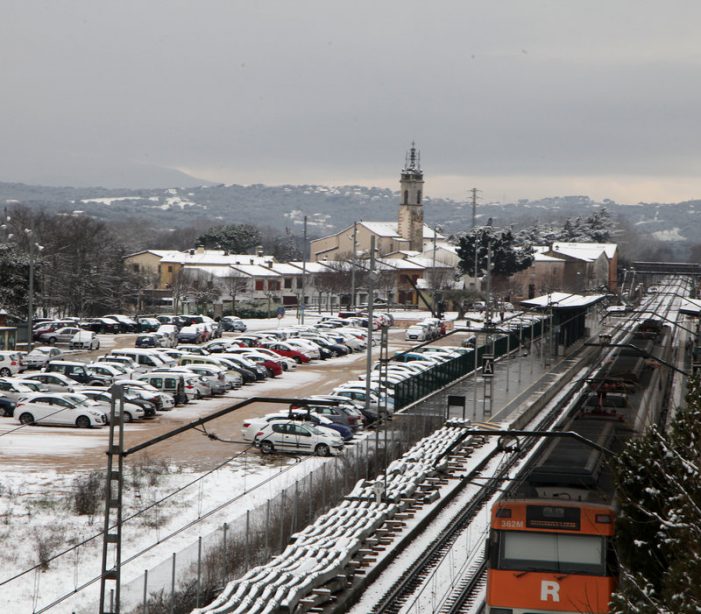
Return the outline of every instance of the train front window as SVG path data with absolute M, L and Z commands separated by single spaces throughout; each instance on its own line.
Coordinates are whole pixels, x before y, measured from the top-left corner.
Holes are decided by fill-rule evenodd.
M 597 575 L 605 575 L 605 538 L 600 536 L 510 531 L 498 531 L 499 544 L 497 568 L 507 570 L 542 571 L 565 573 L 577 573 Z

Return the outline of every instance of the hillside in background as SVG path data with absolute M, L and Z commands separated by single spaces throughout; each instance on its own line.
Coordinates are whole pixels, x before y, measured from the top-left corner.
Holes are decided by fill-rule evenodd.
M 304 214 L 308 216 L 309 236 L 321 236 L 348 226 L 355 220 L 396 220 L 399 195 L 392 190 L 359 186 L 334 187 L 314 185 L 251 186 L 225 185 L 140 190 L 35 186 L 16 183 L 0 183 L 0 203 L 6 206 L 23 205 L 55 213 L 81 213 L 107 221 L 122 221 L 137 218 L 161 230 L 181 228 L 196 223 L 247 223 L 280 229 L 288 228 L 293 234 L 301 234 Z M 678 203 L 643 203 L 635 205 L 621 205 L 609 200 L 596 202 L 585 196 L 568 196 L 504 203 L 478 203 L 478 224 L 484 224 L 490 217 L 497 226 L 512 225 L 517 228 L 536 223 L 548 224 L 588 214 L 604 205 L 614 219 L 619 219 L 643 241 L 648 238 L 665 246 L 666 251 L 678 259 L 686 259 L 689 247 L 701 241 L 701 200 Z M 471 228 L 472 207 L 469 203 L 425 197 L 425 222 L 439 225 L 445 233 L 457 233 Z

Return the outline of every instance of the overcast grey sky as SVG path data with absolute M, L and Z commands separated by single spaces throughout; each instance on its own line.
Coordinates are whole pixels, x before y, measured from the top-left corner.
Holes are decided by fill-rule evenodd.
M 485 200 L 582 193 L 627 202 L 700 198 L 701 4 L 698 0 L 482 0 L 352 0 L 138 0 L 3 0 L 0 4 L 0 180 L 73 184 L 134 182 L 137 165 L 176 168 L 200 178 L 224 183 L 359 183 L 396 188 L 404 153 L 414 138 L 421 150 L 428 195 L 463 198 L 473 185 L 482 189 Z

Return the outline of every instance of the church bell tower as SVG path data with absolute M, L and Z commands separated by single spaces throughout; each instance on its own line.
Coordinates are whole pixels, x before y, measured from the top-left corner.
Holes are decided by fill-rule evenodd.
M 398 221 L 398 232 L 400 236 L 410 242 L 408 249 L 419 252 L 423 251 L 423 233 L 424 219 L 422 201 L 423 173 L 421 169 L 420 154 L 416 149 L 414 142 L 406 156 L 405 165 L 401 172 L 400 185 L 400 196 L 401 200 Z

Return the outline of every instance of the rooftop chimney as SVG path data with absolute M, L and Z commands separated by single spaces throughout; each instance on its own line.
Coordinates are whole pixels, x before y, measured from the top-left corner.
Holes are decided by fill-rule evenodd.
M 264 252 L 263 247 L 262 245 L 259 245 L 255 247 L 255 252 L 256 256 L 260 257 L 263 256 Z
M 200 244 L 196 246 L 196 253 L 199 254 L 204 254 L 205 252 L 205 246 Z

